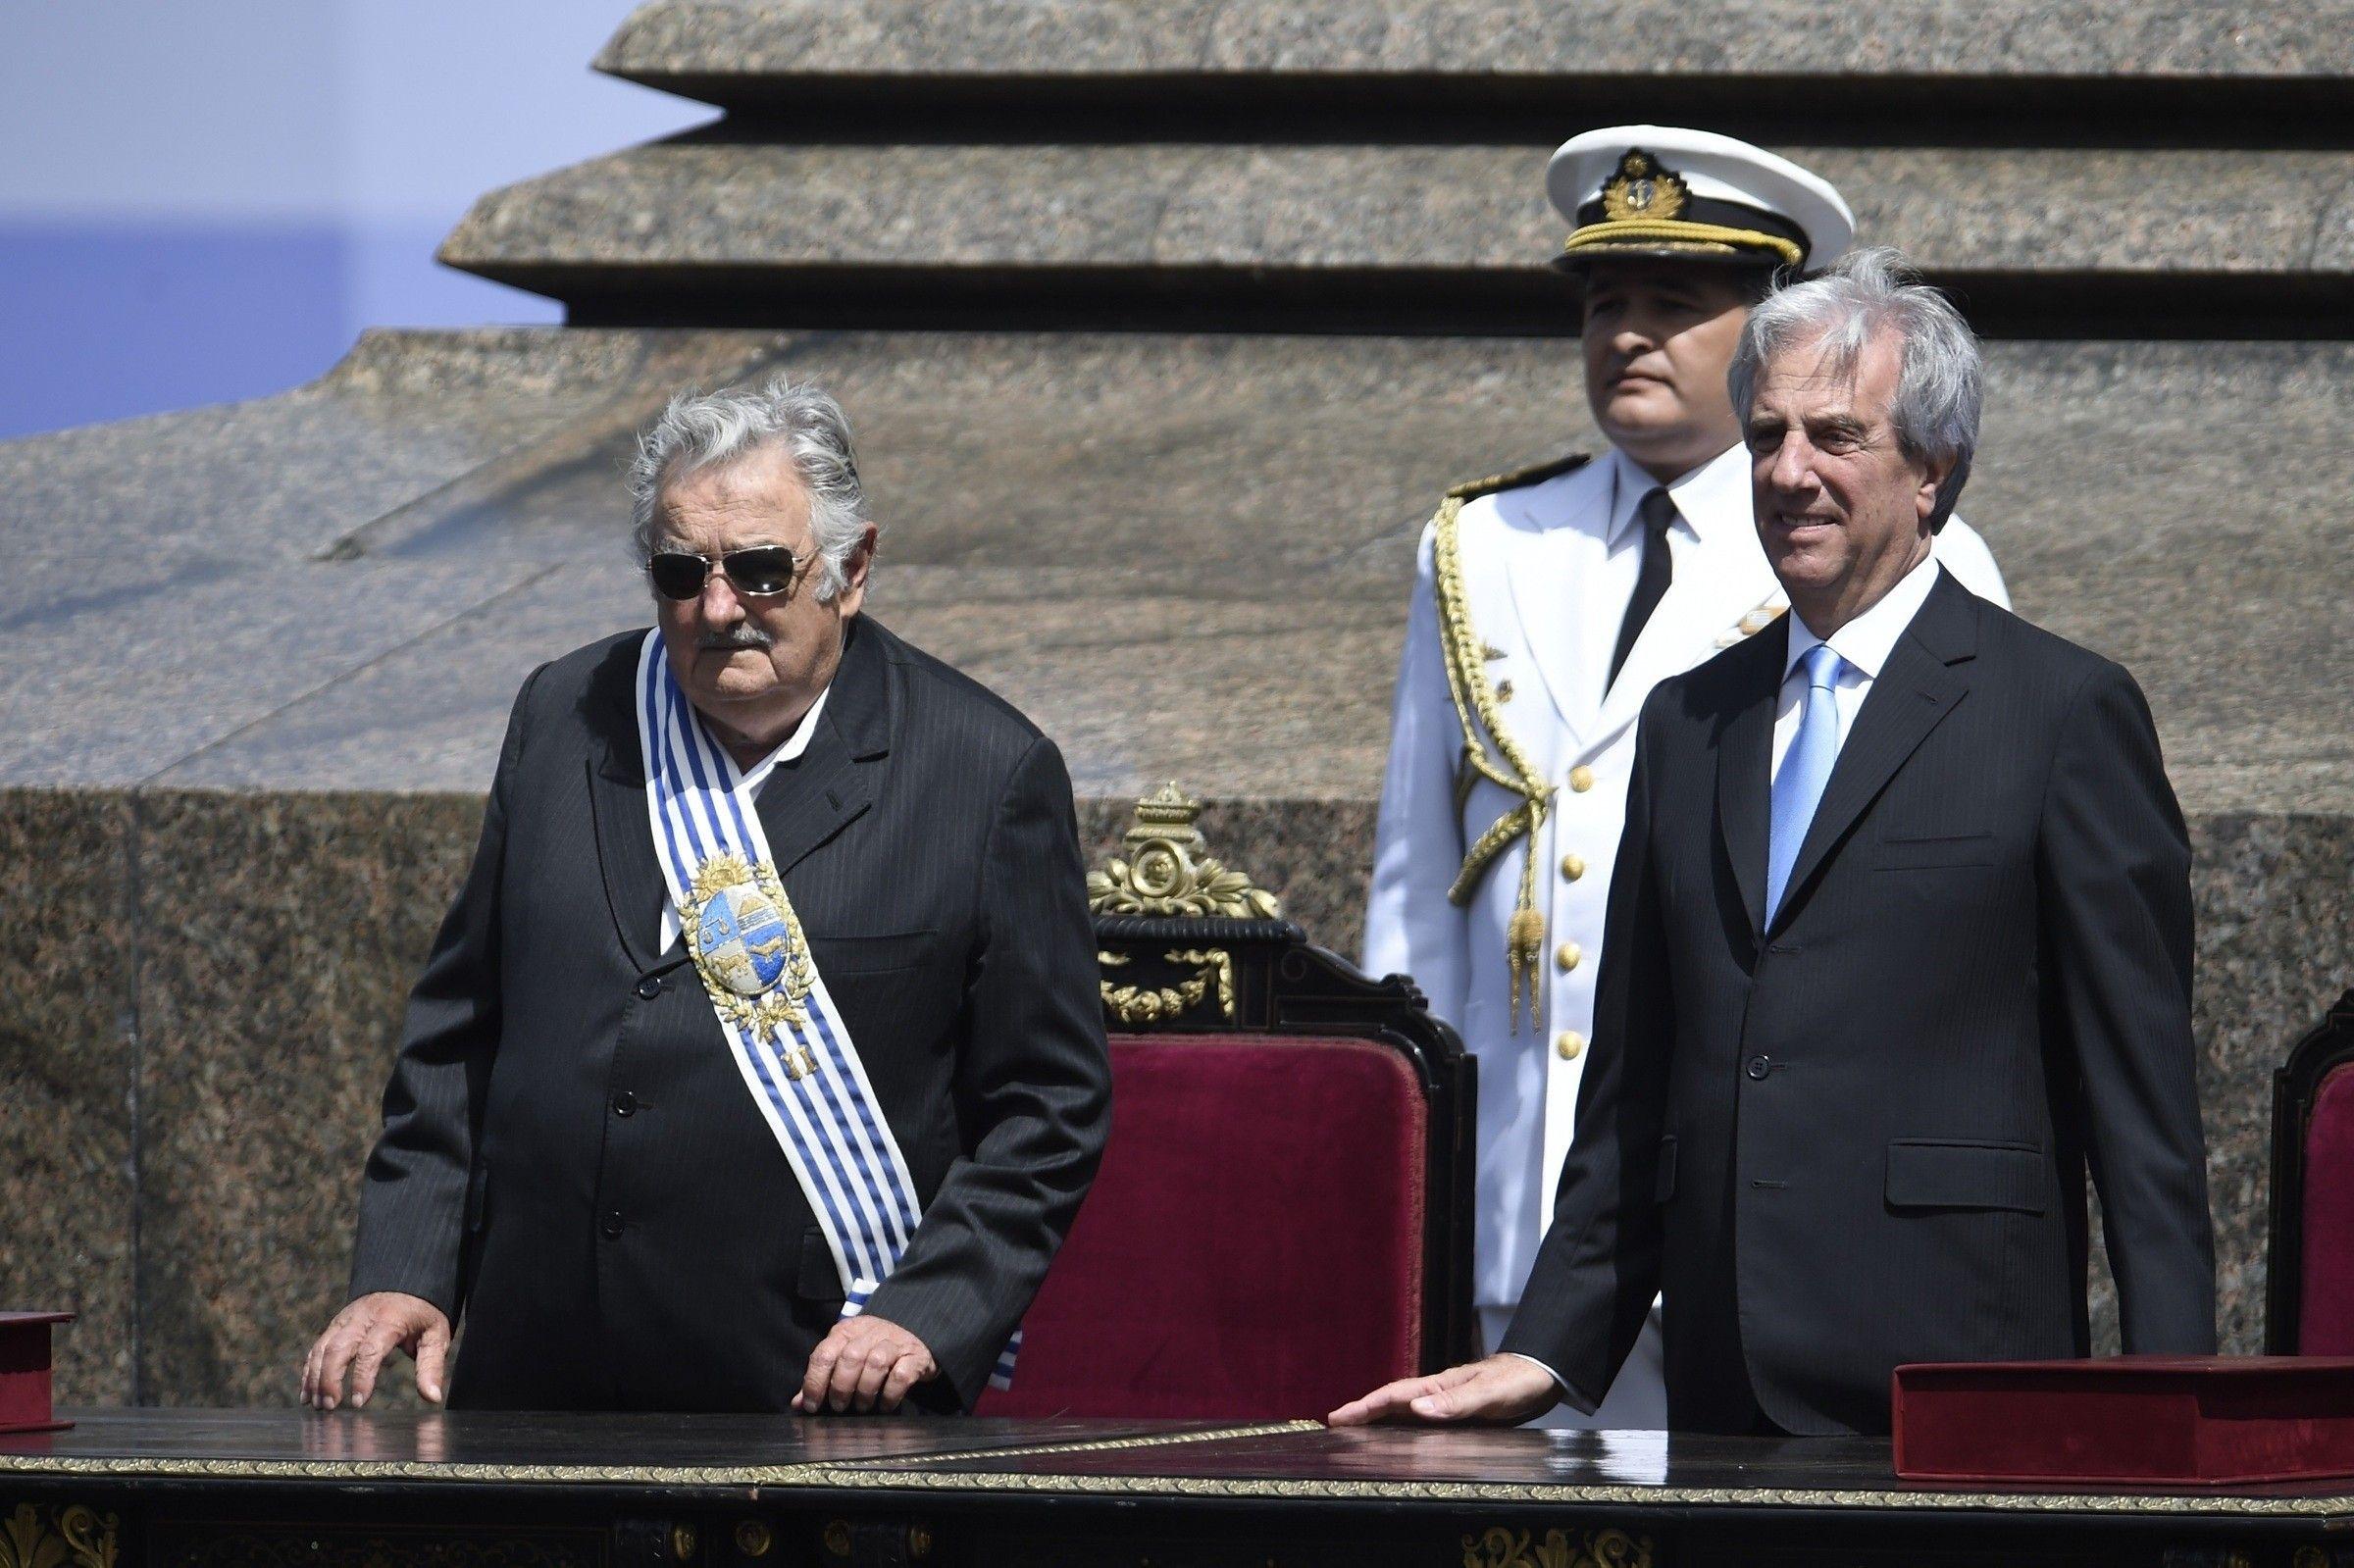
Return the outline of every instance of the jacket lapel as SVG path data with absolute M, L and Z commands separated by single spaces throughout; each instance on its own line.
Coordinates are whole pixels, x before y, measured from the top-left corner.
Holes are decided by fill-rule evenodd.
M 1838 755 L 1796 860 L 1774 926 L 1785 925 L 1815 875 L 1906 760 L 1969 692 L 1969 681 L 1958 667 L 1974 657 L 1976 626 L 1975 603 L 1949 576 L 1942 574 L 1872 685 Z
M 845 649 L 808 747 L 798 759 L 778 766 L 761 788 L 755 801 L 775 870 L 780 878 L 870 808 L 875 788 L 876 763 L 889 752 L 890 717 L 889 672 L 878 630 L 861 618 L 852 621 Z
M 1787 620 L 1759 634 L 1752 646 L 1761 667 L 1754 695 L 1729 717 L 1717 744 L 1717 822 L 1752 935 L 1763 931 L 1768 825 L 1771 733 L 1782 670 L 1787 658 Z
M 641 747 L 635 712 L 636 640 L 629 642 L 633 657 L 609 661 L 607 669 L 620 672 L 619 688 L 600 691 L 595 699 L 604 753 L 588 761 L 588 784 L 592 805 L 591 819 L 604 885 L 618 939 L 632 962 L 642 972 L 661 956 L 651 951 L 668 892 L 652 840 Z
M 1601 674 L 1587 668 L 1579 653 L 1579 629 L 1564 589 L 1600 558 L 1601 531 L 1574 526 L 1578 518 L 1606 518 L 1612 495 L 1613 464 L 1597 461 L 1524 492 L 1507 492 L 1496 501 L 1504 516 L 1510 554 L 1504 569 L 1522 637 L 1552 705 L 1573 738 L 1592 726 Z

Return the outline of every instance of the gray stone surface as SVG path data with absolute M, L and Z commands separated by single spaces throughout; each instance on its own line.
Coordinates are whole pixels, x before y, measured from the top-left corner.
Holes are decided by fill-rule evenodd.
M 11 569 L 0 577 L 0 778 L 30 784 L 134 784 L 295 702 L 334 703 L 337 681 L 473 606 L 487 609 L 546 569 L 525 530 L 511 532 L 515 549 L 496 562 L 480 553 L 375 557 L 360 571 L 331 557 L 361 531 L 396 531 L 410 504 L 497 506 L 502 453 L 528 445 L 537 471 L 563 462 L 567 421 L 630 429 L 682 380 L 728 371 L 691 333 L 645 339 L 613 334 L 486 330 L 435 339 L 429 354 L 414 339 L 372 333 L 329 377 L 281 397 L 0 443 L 0 528 L 10 542 Z
M 129 1402 L 134 1393 L 136 1229 L 131 1120 L 136 1097 L 133 1043 L 137 963 L 133 852 L 129 802 L 109 792 L 0 790 L 0 952 L 7 953 L 0 1002 L 0 1308 L 76 1312 L 78 1320 L 53 1331 L 55 1392 L 59 1404 Z
M 1595 441 L 1579 407 L 1567 344 L 1542 340 L 931 334 L 549 332 L 578 344 L 528 422 L 457 428 L 432 367 L 481 362 L 473 333 L 381 333 L 366 350 L 388 389 L 335 398 L 406 471 L 347 485 L 349 423 L 312 426 L 317 391 L 237 411 L 221 426 L 156 428 L 179 486 L 159 506 L 151 474 L 92 432 L 0 446 L 0 520 L 84 572 L 87 590 L 44 596 L 45 573 L 11 574 L 8 679 L 0 687 L 0 783 L 398 790 L 481 788 L 514 689 L 536 662 L 645 617 L 618 477 L 632 429 L 675 382 L 774 367 L 824 379 L 851 410 L 885 537 L 875 613 L 1004 692 L 1063 740 L 1082 790 L 1120 796 L 1179 773 L 1226 798 L 1369 800 L 1376 789 L 1414 537 L 1446 483 Z M 2341 634 L 2343 585 L 2354 573 L 2354 345 L 1996 343 L 1984 449 L 1964 511 L 1995 546 L 2024 614 L 2128 663 L 2148 689 L 2185 805 L 2195 812 L 2354 811 L 2354 645 Z M 127 526 L 156 531 L 157 582 L 137 600 L 104 596 L 104 566 Z M 277 444 L 271 465 L 231 462 L 259 429 Z M 213 530 L 242 545 L 234 555 L 203 544 Z
M 448 264 L 498 278 L 535 268 L 661 269 L 680 266 L 975 268 L 1354 269 L 1542 274 L 1565 230 L 1542 190 L 1550 146 L 819 146 L 689 142 L 642 147 L 490 192 L 480 200 L 441 249 Z M 2354 272 L 2354 151 L 2260 152 L 1790 147 L 1780 149 L 1835 182 L 1856 208 L 1862 234 L 1899 242 L 1924 268 L 1941 273 L 2343 275 Z
M 1714 0 L 1709 4 L 1663 5 L 1655 0 L 1596 0 L 1572 6 L 1546 0 L 1332 0 L 1308 6 L 1290 0 L 655 0 L 631 16 L 597 59 L 598 69 L 638 78 L 747 76 L 1129 76 L 1177 73 L 1533 76 L 2106 76 L 2271 77 L 2346 73 L 2354 10 L 2342 0 L 2304 0 L 2265 5 L 2116 5 L 2094 0 L 1894 0 L 1874 6 L 1824 7 L 1808 0 Z
M 34 986 L 0 988 L 0 1083 L 28 1116 L 0 1119 L 0 1189 L 15 1222 L 0 1234 L 0 1266 L 28 1298 L 82 1307 L 60 1369 L 68 1398 L 98 1403 L 128 1398 L 135 1333 L 139 1392 L 149 1403 L 291 1403 L 302 1350 L 339 1301 L 348 1267 L 355 1181 L 374 1130 L 403 995 L 465 865 L 480 817 L 480 794 L 171 790 L 0 791 L 0 931 L 33 959 Z M 2354 917 L 2354 819 L 2226 813 L 2192 820 L 2199 936 L 2194 1019 L 2219 1256 L 2219 1313 L 2228 1350 L 2261 1346 L 2269 1072 L 2348 980 L 2346 933 Z M 1276 891 L 1316 939 L 1347 952 L 1356 947 L 1372 828 L 1370 801 L 1249 799 L 1214 804 L 1203 823 L 1219 857 Z M 1112 851 L 1133 802 L 1112 796 L 1080 802 L 1091 861 Z M 103 964 L 62 935 L 102 925 L 110 932 Z M 2115 1343 L 2105 1277 L 2095 1310 Z M 135 1204 L 128 1171 L 134 1119 L 139 1152 Z M 390 1397 L 407 1402 L 408 1374 L 400 1369 Z M 126 919 L 121 888 L 139 889 Z

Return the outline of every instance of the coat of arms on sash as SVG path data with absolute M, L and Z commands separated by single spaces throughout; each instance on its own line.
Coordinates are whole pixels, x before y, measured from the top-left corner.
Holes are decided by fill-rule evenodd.
M 695 871 L 691 895 L 681 912 L 687 948 L 717 1010 L 733 1023 L 781 1037 L 807 1023 L 804 1001 L 813 982 L 813 965 L 798 920 L 773 870 L 766 863 L 752 864 L 735 853 L 723 852 L 706 859 Z M 796 1079 L 816 1069 L 806 1048 L 795 1045 L 782 1053 L 788 1072 Z

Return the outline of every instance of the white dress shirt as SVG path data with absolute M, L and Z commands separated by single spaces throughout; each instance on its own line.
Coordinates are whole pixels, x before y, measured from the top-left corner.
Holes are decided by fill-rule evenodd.
M 805 713 L 793 732 L 776 747 L 748 770 L 740 770 L 740 798 L 752 799 L 777 766 L 799 757 L 805 752 L 830 690 L 830 683 Z M 682 930 L 679 914 L 669 898 L 663 902 L 656 952 L 665 954 L 679 939 Z
M 1605 553 L 1600 568 L 1579 575 L 1574 619 L 1583 642 L 1581 665 L 1607 685 L 1609 665 L 1640 574 L 1644 535 L 1638 515 L 1642 499 L 1662 482 L 1613 446 L 1608 456 L 1613 487 L 1605 524 Z M 1752 529 L 1749 455 L 1745 446 L 1737 445 L 1665 484 L 1677 511 L 1666 533 L 1671 575 L 1690 571 L 1690 557 L 1703 543 L 1696 518 L 1728 528 Z M 1591 694 L 1598 709 L 1606 690 L 1600 685 Z
M 1857 715 L 1902 634 L 1924 603 L 1940 570 L 1934 557 L 1926 557 L 1881 598 L 1825 639 L 1812 632 L 1794 608 L 1788 618 L 1788 649 L 1772 733 L 1771 776 L 1777 777 L 1800 726 L 1808 684 L 1799 667 L 1802 657 L 1815 646 L 1827 641 L 1843 662 L 1834 683 L 1838 744 L 1842 748 Z

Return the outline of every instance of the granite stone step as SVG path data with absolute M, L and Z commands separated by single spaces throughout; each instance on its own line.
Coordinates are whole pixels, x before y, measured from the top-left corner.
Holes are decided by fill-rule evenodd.
M 1542 191 L 1549 147 L 805 146 L 693 141 L 643 146 L 502 188 L 481 198 L 441 248 L 443 262 L 513 281 L 537 269 L 849 266 L 949 268 L 1106 267 L 1545 271 L 1565 228 Z M 2354 152 L 2280 152 L 1777 148 L 1837 183 L 1857 210 L 1860 234 L 1899 240 L 1925 266 L 1944 272 L 2354 274 Z
M 2346 144 L 2354 113 L 2354 7 L 2341 0 L 2297 0 L 2261 7 L 1941 0 L 1832 8 L 1802 0 L 1608 0 L 1572 6 L 1549 0 L 1353 0 L 1305 5 L 1268 0 L 655 0 L 629 18 L 597 60 L 599 69 L 666 90 L 788 122 L 804 137 L 873 139 L 1535 140 L 1593 125 L 1635 120 L 1702 125 L 1755 137 L 1881 143 L 2285 146 Z
M 757 79 L 1137 76 L 1227 75 L 1244 76 L 1440 75 L 1453 77 L 1639 76 L 1890 77 L 2286 79 L 2346 75 L 2354 7 L 2343 0 L 2280 0 L 2262 6 L 2116 4 L 2100 0 L 1891 0 L 1869 7 L 1825 7 L 1813 0 L 1587 0 L 1573 7 L 1547 0 L 651 0 L 628 18 L 595 61 L 597 70 L 674 88 Z
M 495 366 L 467 333 L 376 333 L 368 359 L 408 364 L 381 394 L 342 383 L 152 430 L 153 464 L 93 433 L 0 444 L 0 495 L 42 523 L 58 570 L 22 573 L 1 602 L 21 678 L 0 683 L 0 784 L 464 789 L 486 778 L 515 686 L 537 662 L 646 617 L 646 594 L 628 558 L 620 467 L 634 430 L 675 386 L 790 371 L 829 382 L 851 411 L 885 541 L 873 601 L 883 619 L 1002 691 L 1062 740 L 1083 791 L 1116 797 L 1178 774 L 1227 798 L 1369 800 L 1376 789 L 1414 537 L 1448 482 L 1593 443 L 1566 346 L 1553 340 L 1151 334 L 598 332 L 540 333 L 584 351 L 536 357 L 500 339 L 536 379 L 530 420 L 469 444 L 451 430 L 452 383 Z M 2354 813 L 2354 646 L 2336 632 L 2354 561 L 2354 344 L 2013 342 L 1993 345 L 1985 446 L 1963 510 L 1998 552 L 2021 612 L 2132 667 L 2147 688 L 2189 810 Z M 45 591 L 60 577 L 82 580 L 126 528 L 152 529 L 170 549 L 132 621 L 117 597 Z M 351 494 L 349 429 L 400 463 Z M 243 460 L 261 438 L 278 454 L 267 467 Z
M 692 139 L 639 148 L 496 190 L 479 200 L 440 252 L 450 266 L 564 298 L 595 321 L 709 319 L 862 324 L 910 307 L 940 312 L 920 325 L 998 325 L 1030 295 L 1070 313 L 1091 285 L 1109 288 L 1108 323 L 1151 325 L 1171 298 L 1198 302 L 1192 326 L 1240 325 L 1253 299 L 1285 302 L 1311 326 L 1343 310 L 1374 329 L 1574 330 L 1574 302 L 1548 266 L 1564 228 L 1541 190 L 1547 148 L 1450 146 L 807 146 Z M 2008 329 L 2066 334 L 2071 300 L 2104 317 L 2149 297 L 2146 311 L 2098 335 L 2236 335 L 2249 314 L 2282 336 L 2345 335 L 2354 322 L 2354 151 L 2026 150 L 1796 147 L 1785 149 L 1837 183 L 1858 210 L 1862 234 L 1899 242 L 1935 278 L 1960 283 Z M 1485 307 L 1492 324 L 1461 315 Z

